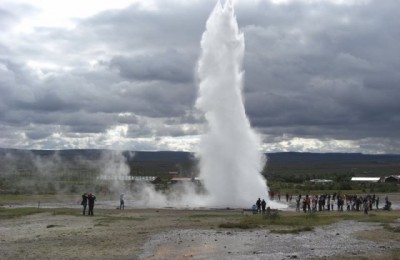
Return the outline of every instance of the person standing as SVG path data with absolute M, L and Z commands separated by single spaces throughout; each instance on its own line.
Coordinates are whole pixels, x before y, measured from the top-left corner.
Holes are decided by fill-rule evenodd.
M 261 211 L 261 200 L 259 197 L 257 201 L 256 200 L 257 212 L 260 213 Z
M 82 200 L 81 204 L 83 207 L 83 215 L 87 214 L 86 213 L 86 209 L 88 201 L 88 194 L 86 193 L 85 192 L 82 196 Z
M 262 209 L 262 213 L 265 214 L 266 205 L 266 201 L 263 199 L 262 198 L 261 205 Z
M 309 195 L 306 195 L 306 199 L 307 211 L 310 212 L 311 212 L 311 200 Z
M 331 208 L 330 202 L 331 204 L 330 199 L 331 201 L 331 195 L 329 195 L 331 194 L 327 195 L 327 210 L 330 211 L 330 206 Z
M 94 194 L 90 193 L 88 197 L 88 201 L 89 207 L 88 215 L 94 216 L 93 215 L 93 211 L 96 198 Z
M 120 194 L 120 205 L 119 209 L 122 210 L 124 210 L 124 194 L 122 194 L 124 193 Z
M 364 210 L 364 214 L 368 214 L 369 204 L 367 196 L 366 198 L 364 198 L 363 204 Z
M 376 208 L 378 211 L 379 207 L 379 196 L 377 196 L 375 201 L 376 205 Z
M 253 204 L 252 207 L 252 212 L 253 214 L 257 214 L 257 208 L 256 204 Z

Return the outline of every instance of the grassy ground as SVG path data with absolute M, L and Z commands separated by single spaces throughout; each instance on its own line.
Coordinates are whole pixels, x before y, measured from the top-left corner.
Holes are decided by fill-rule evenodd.
M 380 223 L 385 226 L 388 230 L 395 232 L 399 232 L 399 228 L 389 228 L 391 224 L 395 224 L 399 223 L 399 211 L 372 211 L 368 214 L 364 214 L 362 211 L 356 212 L 334 212 L 330 211 L 306 213 L 301 212 L 281 211 L 275 211 L 269 216 L 261 214 L 249 215 L 243 215 L 237 210 L 223 210 L 219 211 L 193 211 L 189 214 L 185 215 L 182 221 L 190 221 L 195 222 L 203 219 L 226 218 L 227 221 L 222 221 L 217 227 L 224 228 L 253 229 L 265 228 L 268 229 L 288 229 L 308 231 L 317 226 L 328 225 L 337 222 L 347 220 L 351 220 L 363 222 L 371 222 Z M 0 219 L 7 219 L 20 217 L 42 213 L 49 213 L 55 215 L 60 215 L 81 216 L 81 210 L 66 208 L 0 208 Z M 132 221 L 145 220 L 145 217 L 128 217 L 121 215 L 121 211 L 117 211 L 112 209 L 100 209 L 96 211 L 96 215 L 101 223 L 132 220 Z
M 277 212 L 273 213 L 269 216 L 259 214 L 257 215 L 248 215 L 243 217 L 236 222 L 227 222 L 220 225 L 221 228 L 235 228 L 244 229 L 265 228 L 274 230 L 277 232 L 288 232 L 297 233 L 303 231 L 309 231 L 318 226 L 333 224 L 333 223 L 345 220 L 351 220 L 365 222 L 374 222 L 388 225 L 398 223 L 399 215 L 397 211 L 385 211 L 373 212 L 367 215 L 361 212 L 331 212 L 325 211 L 323 212 L 309 213 L 287 212 Z
M 0 206 L 2 205 L 15 204 L 32 203 L 43 202 L 61 202 L 69 200 L 75 200 L 80 198 L 80 195 L 74 194 L 58 194 L 60 195 L 54 194 L 20 194 L 16 195 L 12 194 L 2 194 L 0 197 Z

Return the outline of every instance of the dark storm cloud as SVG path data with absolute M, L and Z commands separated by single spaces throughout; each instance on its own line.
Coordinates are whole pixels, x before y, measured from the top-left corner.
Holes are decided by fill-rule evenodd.
M 178 50 L 191 49 L 193 52 L 194 43 L 198 43 L 204 28 L 205 22 L 215 1 L 194 1 L 188 5 L 173 1 L 159 1 L 157 10 L 144 10 L 136 4 L 122 10 L 110 11 L 104 12 L 82 22 L 81 27 L 82 32 L 88 33 L 89 36 L 124 49 L 137 50 L 156 49 L 158 50 L 175 46 Z
M 42 129 L 39 130 L 29 131 L 26 132 L 27 137 L 32 140 L 40 140 L 45 138 L 51 135 L 53 133 L 49 132 L 46 132 L 46 130 Z
M 155 9 L 144 9 L 135 3 L 123 9 L 106 11 L 78 21 L 74 29 L 37 27 L 30 33 L 8 34 L 0 39 L 0 112 L 1 146 L 21 145 L 28 148 L 30 143 L 47 148 L 72 147 L 77 144 L 51 138 L 55 131 L 72 138 L 104 133 L 118 125 L 128 125 L 127 138 L 195 135 L 201 132 L 202 117 L 193 109 L 197 93 L 195 78 L 196 60 L 200 52 L 200 41 L 206 20 L 216 1 L 181 3 L 177 1 L 159 1 Z M 389 0 L 384 2 L 375 0 L 357 4 L 333 4 L 328 1 L 312 1 L 308 3 L 296 1 L 278 5 L 265 1 L 236 1 L 236 13 L 239 25 L 245 37 L 246 50 L 244 63 L 245 77 L 244 95 L 246 111 L 253 126 L 261 133 L 266 135 L 265 142 L 278 142 L 286 138 L 299 137 L 327 140 L 353 140 L 361 151 L 373 151 L 374 145 L 368 142 L 376 143 L 376 151 L 400 152 L 395 146 L 399 138 L 400 84 L 400 40 L 397 1 Z M 0 9 L 0 26 L 12 30 L 24 16 L 38 11 L 28 5 Z M 157 147 L 153 144 L 130 140 L 140 147 Z M 25 135 L 26 140 L 18 140 Z
M 8 60 L 4 62 L 10 81 L 4 91 L 11 91 L 3 96 L 4 102 L 8 104 L 10 109 L 17 112 L 6 118 L 11 121 L 22 120 L 26 122 L 38 123 L 38 118 L 47 116 L 40 113 L 53 112 L 64 112 L 66 117 L 71 113 L 81 110 L 93 112 L 118 113 L 132 112 L 142 116 L 158 117 L 179 116 L 194 102 L 196 90 L 193 79 L 197 48 L 191 45 L 176 52 L 177 42 L 186 47 L 188 40 L 184 43 L 180 37 L 198 41 L 200 34 L 188 33 L 195 27 L 199 32 L 204 23 L 192 22 L 201 19 L 206 20 L 206 9 L 198 4 L 191 7 L 191 12 L 204 10 L 203 16 L 188 15 L 185 9 L 180 8 L 174 9 L 175 5 L 163 5 L 160 11 L 145 11 L 133 6 L 124 10 L 105 12 L 81 22 L 74 31 L 54 28 L 36 28 L 35 34 L 29 36 L 24 43 L 19 43 L 20 47 L 34 59 L 44 55 L 69 63 L 75 67 L 71 70 L 64 72 L 41 69 L 41 73 L 45 73 L 45 78 L 41 80 L 23 63 L 16 63 L 22 58 L 17 55 L 11 54 L 16 61 Z M 100 69 L 96 71 L 88 71 L 80 56 L 81 51 L 91 52 Z M 136 55 L 122 55 L 112 56 L 110 61 L 100 59 L 103 54 L 113 53 L 113 48 L 118 48 L 118 53 L 143 52 L 151 45 L 155 46 L 158 51 Z M 148 33 L 157 34 L 163 45 L 158 41 L 150 42 L 145 38 Z M 26 111 L 35 111 L 37 116 L 26 116 Z M 136 38 L 140 41 L 139 45 L 130 45 Z M 139 26 L 139 21 L 147 26 Z M 64 51 L 67 55 L 59 56 Z M 114 71 L 119 71 L 120 78 Z M 160 24 L 166 28 L 158 28 Z M 167 38 L 163 33 L 170 34 Z M 178 24 L 182 25 L 177 31 Z
M 193 69 L 195 66 L 195 59 L 189 60 L 182 54 L 174 50 L 167 50 L 169 51 L 154 55 L 141 55 L 134 57 L 117 56 L 112 59 L 110 63 L 110 67 L 118 69 L 122 77 L 132 80 L 145 81 L 151 81 L 155 80 L 168 81 L 172 83 L 193 83 L 193 78 L 192 74 L 194 74 Z
M 396 18 L 396 1 L 388 1 L 384 3 L 373 1 L 368 5 L 358 5 L 340 6 L 328 3 L 312 4 L 303 4 L 275 5 L 260 3 L 263 8 L 258 8 L 258 16 L 249 10 L 237 11 L 246 39 L 246 105 L 247 111 L 254 126 L 261 128 L 264 133 L 275 135 L 281 133 L 297 136 L 342 139 L 359 139 L 369 137 L 380 137 L 399 138 L 398 131 L 394 131 L 400 124 L 397 113 L 400 109 L 400 85 L 399 76 L 400 61 L 398 55 L 392 55 L 400 51 L 397 43 L 400 39 L 400 35 L 397 31 L 400 25 L 400 21 Z
M 68 130 L 73 133 L 102 133 L 106 131 L 109 126 L 110 125 L 98 124 L 89 124 L 85 123 L 87 124 L 77 125 L 73 125 L 68 127 Z

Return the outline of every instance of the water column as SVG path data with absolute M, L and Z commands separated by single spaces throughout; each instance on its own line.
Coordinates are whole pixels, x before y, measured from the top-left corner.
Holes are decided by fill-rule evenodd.
M 266 181 L 260 173 L 265 163 L 264 157 L 260 151 L 260 141 L 258 136 L 252 128 L 246 115 L 242 97 L 243 79 L 244 74 L 242 68 L 244 49 L 244 36 L 239 30 L 231 1 L 227 0 L 223 6 L 218 2 L 207 21 L 205 31 L 202 36 L 201 43 L 202 52 L 198 62 L 199 92 L 196 107 L 203 112 L 207 123 L 207 131 L 202 137 L 199 145 L 200 169 L 200 175 L 209 194 L 207 201 L 208 206 L 215 206 L 250 207 L 259 197 L 268 200 Z

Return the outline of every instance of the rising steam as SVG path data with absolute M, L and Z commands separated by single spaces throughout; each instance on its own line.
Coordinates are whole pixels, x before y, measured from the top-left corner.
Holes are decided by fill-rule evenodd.
M 267 198 L 267 188 L 266 181 L 260 174 L 265 161 L 259 150 L 260 142 L 256 133 L 252 130 L 244 108 L 242 97 L 243 78 L 242 63 L 244 52 L 244 36 L 239 31 L 238 26 L 231 1 L 227 1 L 223 6 L 218 2 L 208 20 L 201 42 L 202 53 L 198 63 L 199 95 L 196 105 L 203 112 L 208 123 L 208 132 L 202 137 L 200 145 L 200 173 L 209 194 L 208 204 L 215 206 L 250 206 L 258 197 Z

